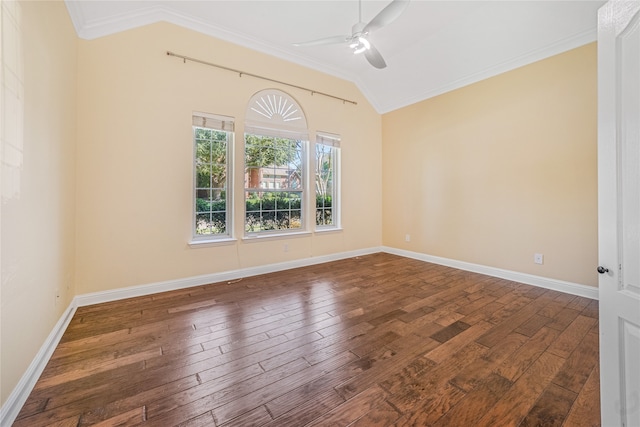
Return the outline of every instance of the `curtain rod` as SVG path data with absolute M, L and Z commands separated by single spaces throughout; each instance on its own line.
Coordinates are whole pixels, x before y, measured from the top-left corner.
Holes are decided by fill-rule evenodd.
M 208 62 L 194 58 L 174 53 L 167 50 L 166 55 L 183 59 L 184 62 L 189 61 L 214 67 L 239 74 L 239 78 L 244 75 L 291 87 L 306 91 L 312 95 L 316 94 L 320 95 L 341 101 L 344 103 L 349 103 L 357 106 L 357 102 L 353 101 L 329 94 L 320 91 L 316 91 L 311 89 L 277 80 L 262 76 L 227 67 Z

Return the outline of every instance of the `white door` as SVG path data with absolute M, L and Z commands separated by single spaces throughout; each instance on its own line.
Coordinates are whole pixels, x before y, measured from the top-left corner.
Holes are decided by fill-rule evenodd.
M 602 426 L 640 427 L 640 1 L 613 0 L 605 4 L 598 12 L 598 146 L 599 270 L 601 398 Z

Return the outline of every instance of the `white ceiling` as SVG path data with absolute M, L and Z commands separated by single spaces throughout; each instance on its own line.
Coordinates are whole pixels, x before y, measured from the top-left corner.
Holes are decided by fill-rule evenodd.
M 350 33 L 352 25 L 358 21 L 358 3 L 354 0 L 329 1 L 325 0 L 255 1 L 227 0 L 194 1 L 182 0 L 165 1 L 157 0 L 129 1 L 115 0 L 65 0 L 79 38 L 92 39 L 159 21 L 166 21 L 291 61 L 354 82 L 378 112 L 385 113 L 596 40 L 596 13 L 604 1 L 555 0 L 511 1 L 438 1 L 412 0 L 402 15 L 389 25 L 374 32 L 370 38 L 387 62 L 387 68 L 380 70 L 370 66 L 362 55 L 354 55 L 346 44 L 310 47 L 293 47 L 292 43 Z M 362 21 L 368 22 L 387 5 L 388 1 L 364 0 L 362 4 Z

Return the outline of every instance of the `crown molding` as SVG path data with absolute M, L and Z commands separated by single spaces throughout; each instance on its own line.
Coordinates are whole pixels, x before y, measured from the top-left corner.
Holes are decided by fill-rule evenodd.
M 535 49 L 528 52 L 479 71 L 468 75 L 446 84 L 416 94 L 410 97 L 394 102 L 379 104 L 376 109 L 381 115 L 434 97 L 484 80 L 498 75 L 533 63 L 587 44 L 596 41 L 597 37 L 597 33 L 595 29 L 581 32 L 572 36 L 562 39 L 552 44 L 539 49 Z
M 302 55 L 297 55 L 285 50 L 277 48 L 256 38 L 250 37 L 227 28 L 212 25 L 207 22 L 179 12 L 172 8 L 157 4 L 140 8 L 134 11 L 123 14 L 114 14 L 99 20 L 87 21 L 82 13 L 80 2 L 72 0 L 64 0 L 79 38 L 91 40 L 163 21 L 241 46 L 303 66 L 349 81 L 354 82 L 355 76 L 321 62 Z
M 388 97 L 394 99 L 381 99 L 357 71 L 348 72 L 301 54 L 296 54 L 288 50 L 276 47 L 254 37 L 250 37 L 228 28 L 213 25 L 201 19 L 180 12 L 171 7 L 155 3 L 126 13 L 112 14 L 101 19 L 87 20 L 82 11 L 82 1 L 74 0 L 64 0 L 77 34 L 82 39 L 91 40 L 120 32 L 163 21 L 260 52 L 323 73 L 351 82 L 356 86 L 375 110 L 381 115 L 478 82 L 586 44 L 595 41 L 597 35 L 595 29 L 584 31 L 557 41 L 542 48 L 532 50 L 481 70 L 471 73 L 442 85 L 415 92 L 407 97 Z

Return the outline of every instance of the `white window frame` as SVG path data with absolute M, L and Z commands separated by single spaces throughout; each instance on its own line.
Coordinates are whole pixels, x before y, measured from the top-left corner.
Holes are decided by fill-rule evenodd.
M 234 118 L 230 117 L 200 112 L 193 112 L 192 117 L 192 142 L 193 146 L 192 165 L 192 175 L 193 179 L 192 190 L 191 239 L 189 245 L 198 245 L 210 243 L 222 243 L 235 241 L 233 229 L 233 195 L 234 191 L 233 178 L 233 160 L 235 129 Z M 196 128 L 203 128 L 226 133 L 226 168 L 225 191 L 225 220 L 226 222 L 225 233 L 211 234 L 197 234 L 197 191 L 198 187 L 197 172 L 197 153 Z
M 299 103 L 289 94 L 277 89 L 265 89 L 254 94 L 248 104 L 245 117 L 245 134 L 242 142 L 246 142 L 247 135 L 251 135 L 290 139 L 301 143 L 301 174 L 300 178 L 302 187 L 300 204 L 301 226 L 297 228 L 251 231 L 247 231 L 247 193 L 252 192 L 269 192 L 278 193 L 287 192 L 287 189 L 259 188 L 248 188 L 246 177 L 243 186 L 243 228 L 245 238 L 250 239 L 284 236 L 291 237 L 295 235 L 309 234 L 310 225 L 316 221 L 311 219 L 308 207 L 311 190 L 309 179 L 309 134 L 305 115 Z M 243 153 L 245 174 L 247 170 L 246 161 L 246 145 Z
M 243 227 L 246 238 L 283 235 L 296 234 L 308 231 L 308 215 L 306 207 L 306 200 L 308 200 L 309 186 L 307 177 L 308 163 L 307 159 L 308 147 L 308 141 L 292 137 L 288 137 L 281 133 L 271 132 L 267 129 L 258 130 L 254 128 L 249 132 L 245 133 L 245 143 L 247 135 L 287 139 L 299 142 L 301 146 L 300 158 L 301 162 L 301 174 L 300 178 L 301 184 L 301 189 L 281 188 L 249 188 L 245 180 L 243 187 L 244 200 L 243 209 L 244 213 L 243 220 Z M 247 209 L 247 193 L 278 193 L 291 192 L 293 191 L 301 193 L 300 200 L 300 212 L 301 226 L 296 228 L 250 231 L 246 229 Z M 246 160 L 246 145 L 245 148 L 245 153 L 243 153 L 245 174 L 247 169 Z
M 340 185 L 341 171 L 340 167 L 341 163 L 341 154 L 340 145 L 341 139 L 340 135 L 317 131 L 314 149 L 312 154 L 314 189 L 313 196 L 314 222 L 316 231 L 328 231 L 341 229 L 341 199 L 341 189 Z M 332 165 L 333 169 L 332 186 L 332 203 L 331 207 L 333 224 L 317 224 L 317 188 L 316 184 L 317 164 L 317 151 L 318 145 L 328 146 L 332 148 Z

